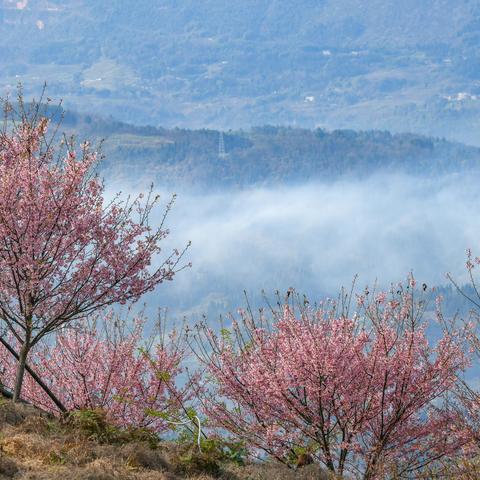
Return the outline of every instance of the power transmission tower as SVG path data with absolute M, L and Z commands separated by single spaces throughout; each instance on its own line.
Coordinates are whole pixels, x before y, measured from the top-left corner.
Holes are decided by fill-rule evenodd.
M 227 155 L 225 149 L 224 136 L 223 131 L 220 131 L 219 137 L 218 156 L 223 159 L 227 157 Z

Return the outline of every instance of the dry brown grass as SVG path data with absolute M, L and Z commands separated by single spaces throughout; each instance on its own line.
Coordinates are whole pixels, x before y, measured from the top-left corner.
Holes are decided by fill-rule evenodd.
M 64 423 L 28 405 L 13 405 L 10 401 L 0 399 L 0 480 L 178 480 L 182 479 L 199 480 L 288 480 L 292 479 L 305 480 L 320 480 L 326 478 L 315 465 L 309 465 L 295 472 L 280 465 L 268 464 L 263 465 L 251 464 L 243 466 L 232 464 L 222 464 L 214 473 L 206 473 L 204 467 L 206 459 L 196 456 L 186 470 L 184 463 L 179 463 L 179 459 L 186 451 L 182 447 L 172 442 L 165 442 L 153 447 L 150 440 L 137 435 L 128 439 L 121 436 L 111 441 L 99 441 L 86 433 L 82 426 L 74 422 Z

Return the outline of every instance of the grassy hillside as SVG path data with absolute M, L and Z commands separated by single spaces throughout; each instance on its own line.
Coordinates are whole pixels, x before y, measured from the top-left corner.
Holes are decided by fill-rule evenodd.
M 61 422 L 28 405 L 15 406 L 8 400 L 0 398 L 0 480 L 125 480 L 207 480 L 218 478 L 225 480 L 254 480 L 327 479 L 319 469 L 311 464 L 294 472 L 276 464 L 240 464 L 219 459 L 218 455 L 204 449 L 200 454 L 197 448 L 184 443 L 169 441 L 157 441 L 145 432 L 117 432 L 102 422 L 101 417 L 85 412 L 76 416 L 68 422 Z

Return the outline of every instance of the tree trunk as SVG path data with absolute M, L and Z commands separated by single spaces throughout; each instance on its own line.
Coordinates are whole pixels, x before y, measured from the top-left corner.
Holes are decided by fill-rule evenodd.
M 66 408 L 50 389 L 41 379 L 31 368 L 26 362 L 25 369 L 31 376 L 35 381 L 44 391 L 49 397 L 61 412 L 65 413 L 67 410 Z M 19 361 L 19 355 L 5 340 L 1 335 L 0 338 L 0 343 Z M 13 398 L 13 395 L 9 398 Z M 1 393 L 5 392 L 0 392 Z
M 379 460 L 379 455 L 374 454 L 374 457 L 367 462 L 367 467 L 363 477 L 363 480 L 371 480 L 377 477 L 376 476 Z
M 26 361 L 30 346 L 26 341 L 22 346 L 19 353 L 18 364 L 17 366 L 15 383 L 13 395 L 13 402 L 18 403 L 20 399 L 21 391 L 23 383 L 24 376 L 26 364 Z

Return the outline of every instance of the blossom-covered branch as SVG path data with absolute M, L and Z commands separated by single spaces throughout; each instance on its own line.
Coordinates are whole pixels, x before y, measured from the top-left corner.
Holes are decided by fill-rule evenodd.
M 39 105 L 34 103 L 32 109 L 20 115 L 20 121 L 15 114 L 0 133 L 0 317 L 20 346 L 18 369 L 14 395 L 15 400 L 19 399 L 28 351 L 46 335 L 73 321 L 77 321 L 108 305 L 135 301 L 160 283 L 173 278 L 174 274 L 185 267 L 179 264 L 183 252 L 175 250 L 153 268 L 152 263 L 158 261 L 161 250 L 160 243 L 169 234 L 163 223 L 154 228 L 149 223 L 152 211 L 159 199 L 150 192 L 145 199 L 142 194 L 135 198 L 123 198 L 119 195 L 107 203 L 104 196 L 104 186 L 98 176 L 91 174 L 98 158 L 87 142 L 82 144 L 79 154 L 75 151 L 73 143 L 66 141 L 64 154 L 54 149 L 52 141 L 47 137 L 49 121 L 39 114 Z M 12 108 L 8 101 L 5 106 L 7 118 Z M 170 209 L 173 201 L 167 205 L 166 214 Z
M 281 310 L 273 312 L 273 322 L 263 312 L 258 320 L 249 312 L 241 312 L 241 321 L 219 335 L 205 325 L 198 328 L 193 346 L 213 381 L 203 388 L 204 406 L 214 424 L 247 441 L 252 448 L 260 449 L 289 465 L 299 452 L 306 452 L 331 471 L 341 475 L 349 473 L 365 479 L 382 478 L 395 468 L 397 474 L 406 475 L 457 449 L 462 439 L 450 434 L 454 413 L 435 404 L 454 384 L 457 372 L 464 368 L 467 360 L 455 335 L 446 335 L 432 348 L 426 336 L 426 324 L 421 322 L 422 305 L 414 300 L 414 281 L 410 278 L 407 288 L 399 287 L 389 295 L 382 293 L 369 300 L 369 295 L 358 298 L 359 313 L 348 316 L 337 308 L 335 302 L 326 302 L 317 309 L 287 305 Z

